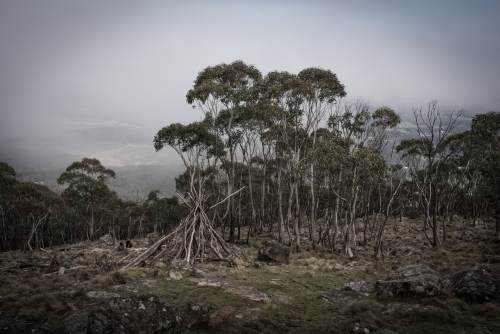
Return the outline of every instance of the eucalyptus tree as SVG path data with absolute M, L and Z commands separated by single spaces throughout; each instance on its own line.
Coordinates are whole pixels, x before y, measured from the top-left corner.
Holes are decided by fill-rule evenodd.
M 465 176 L 468 180 L 467 193 L 465 197 L 465 202 L 461 205 L 463 213 L 469 214 L 469 210 L 475 224 L 481 205 L 484 210 L 493 209 L 497 217 L 496 224 L 497 234 L 500 238 L 500 178 L 498 174 L 498 166 L 500 166 L 500 112 L 490 112 L 483 114 L 478 114 L 473 117 L 470 130 L 453 136 L 450 140 L 450 145 L 457 156 L 457 161 L 460 167 L 460 174 Z M 488 215 L 487 211 L 482 213 Z
M 187 168 L 189 183 L 188 189 L 184 194 L 181 199 L 190 210 L 189 214 L 185 217 L 172 229 L 170 233 L 164 236 L 146 251 L 124 267 L 122 271 L 139 265 L 143 260 L 151 255 L 164 243 L 168 243 L 167 251 L 175 259 L 181 257 L 187 262 L 193 263 L 197 259 L 205 260 L 209 250 L 213 251 L 220 260 L 229 260 L 219 251 L 219 246 L 230 255 L 239 257 L 216 232 L 211 219 L 209 219 L 207 213 L 236 193 L 231 193 L 224 200 L 211 205 L 209 198 L 205 192 L 205 182 L 210 176 L 206 172 L 224 152 L 220 138 L 210 131 L 209 118 L 201 122 L 196 122 L 186 125 L 178 124 L 172 124 L 161 129 L 154 138 L 154 146 L 157 151 L 161 150 L 165 145 L 171 146 L 179 155 Z
M 18 185 L 18 192 L 22 199 L 17 209 L 19 210 L 20 216 L 20 220 L 25 223 L 29 233 L 26 242 L 27 247 L 31 252 L 34 248 L 39 249 L 44 246 L 44 239 L 48 236 L 44 232 L 46 224 L 52 219 L 56 219 L 57 214 L 56 213 L 64 204 L 62 199 L 56 194 L 51 191 L 45 186 L 29 182 L 20 182 Z
M 335 168 L 330 171 L 335 173 L 329 177 L 332 181 L 332 191 L 335 196 L 335 213 L 334 222 L 337 230 L 337 218 L 340 200 L 343 204 L 347 212 L 346 219 L 346 230 L 344 248 L 345 252 L 351 257 L 353 256 L 351 246 L 355 239 L 355 222 L 362 184 L 369 184 L 368 191 L 371 191 L 371 184 L 380 180 L 384 180 L 385 162 L 382 151 L 387 139 L 387 132 L 390 128 L 394 128 L 400 121 L 400 117 L 391 109 L 387 107 L 379 108 L 371 115 L 368 104 L 358 100 L 355 104 L 346 104 L 342 102 L 338 104 L 331 111 L 327 122 L 333 140 L 338 143 L 337 147 Z
M 176 180 L 176 183 L 184 182 L 185 192 L 182 194 L 187 198 L 191 192 L 191 196 L 200 194 L 204 190 L 202 187 L 208 177 L 207 173 L 225 153 L 222 141 L 210 130 L 209 118 L 199 122 L 195 122 L 185 125 L 179 123 L 175 123 L 161 129 L 154 137 L 154 146 L 157 152 L 167 145 L 173 148 L 181 158 L 186 168 L 184 177 L 186 181 Z
M 298 73 L 298 77 L 304 86 L 298 93 L 302 101 L 301 108 L 305 115 L 304 131 L 312 137 L 311 146 L 311 150 L 315 150 L 316 138 L 316 134 L 320 124 L 329 109 L 330 111 L 339 99 L 346 96 L 345 87 L 338 79 L 335 73 L 319 68 L 307 68 Z M 315 184 L 314 167 L 314 163 L 310 163 L 309 167 L 310 171 L 310 186 L 311 202 L 310 227 L 312 244 L 315 245 L 316 215 L 316 200 L 314 184 Z M 297 204 L 299 203 L 298 198 L 298 194 L 296 191 Z
M 258 136 L 259 122 L 258 118 L 251 115 L 251 117 L 247 117 L 243 122 L 241 139 L 239 142 L 240 150 L 242 154 L 243 164 L 246 164 L 248 179 L 247 183 L 248 187 L 248 192 L 251 208 L 251 228 L 249 225 L 249 232 L 252 227 L 255 233 L 257 228 L 257 211 L 254 197 L 253 176 L 252 178 L 253 170 L 252 158 L 257 156 L 258 146 Z M 239 212 L 241 212 L 241 208 L 239 205 Z M 243 194 L 240 194 L 240 201 Z
M 230 64 L 222 64 L 206 68 L 198 74 L 193 87 L 186 95 L 188 103 L 198 106 L 212 121 L 212 130 L 217 137 L 224 140 L 228 155 L 229 169 L 227 173 L 229 178 L 227 193 L 232 194 L 234 190 L 235 179 L 234 160 L 235 162 L 239 133 L 237 128 L 236 119 L 238 114 L 248 112 L 256 102 L 258 95 L 255 87 L 262 77 L 260 71 L 253 66 L 238 60 Z M 230 243 L 235 242 L 234 227 L 234 199 L 231 195 L 228 204 L 228 211 L 230 226 Z
M 115 171 L 105 168 L 98 159 L 92 158 L 84 158 L 80 161 L 74 162 L 66 168 L 66 171 L 61 174 L 57 181 L 61 185 L 67 185 L 67 188 L 62 192 L 62 197 L 72 204 L 81 207 L 84 213 L 88 228 L 88 237 L 91 241 L 94 237 L 96 217 L 95 218 L 96 211 L 100 205 L 103 205 L 113 194 L 109 189 L 106 183 L 110 178 L 115 178 Z
M 301 146 L 296 132 L 290 131 L 292 129 L 299 130 L 301 121 L 301 110 L 299 109 L 300 101 L 297 92 L 300 88 L 301 84 L 300 80 L 294 75 L 287 72 L 282 72 L 272 71 L 265 76 L 260 87 L 266 102 L 268 101 L 274 114 L 275 123 L 270 130 L 270 134 L 274 134 L 274 151 L 277 164 L 276 170 L 277 174 L 278 210 L 278 238 L 279 242 L 284 242 L 285 224 L 290 224 L 285 222 L 283 210 L 283 181 L 284 157 L 286 152 L 290 152 L 291 178 L 290 196 L 292 196 L 294 188 L 293 185 L 296 179 L 296 169 L 299 163 Z M 296 226 L 295 231 L 297 243 L 300 243 L 300 234 Z M 300 244 L 296 245 L 300 249 Z M 289 135 L 294 137 L 290 139 Z
M 0 236 L 0 249 L 5 252 L 7 248 L 7 222 L 10 211 L 14 209 L 17 197 L 13 196 L 12 189 L 17 182 L 15 178 L 16 174 L 14 169 L 8 164 L 4 162 L 0 162 L 0 213 L 1 217 Z
M 438 234 L 438 224 L 437 219 L 439 212 L 439 205 L 444 189 L 439 187 L 443 175 L 444 167 L 452 155 L 447 144 L 447 139 L 453 132 L 461 122 L 461 117 L 466 110 L 460 109 L 453 109 L 446 119 L 441 113 L 437 100 L 431 100 L 427 106 L 427 110 L 423 112 L 422 107 L 413 109 L 413 113 L 417 129 L 417 137 L 413 139 L 406 139 L 401 141 L 396 150 L 402 153 L 406 167 L 408 167 L 413 181 L 417 187 L 420 194 L 420 204 L 424 218 L 424 232 L 429 225 L 432 227 L 432 239 L 425 232 L 425 235 L 433 246 L 441 246 L 442 242 Z

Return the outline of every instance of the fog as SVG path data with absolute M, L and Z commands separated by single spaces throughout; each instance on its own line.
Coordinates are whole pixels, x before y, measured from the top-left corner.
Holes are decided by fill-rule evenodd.
M 153 135 L 162 127 L 174 122 L 190 122 L 201 118 L 201 113 L 187 105 L 185 97 L 198 73 L 206 67 L 240 59 L 257 67 L 264 75 L 273 69 L 296 73 L 307 67 L 316 66 L 332 70 L 346 87 L 347 96 L 352 102 L 361 97 L 375 107 L 387 105 L 404 114 L 414 106 L 424 105 L 431 99 L 437 99 L 445 107 L 464 107 L 472 113 L 499 109 L 500 65 L 500 2 L 496 1 L 255 1 L 30 1 L 0 1 L 0 161 L 6 161 L 18 168 L 60 168 L 85 156 L 97 156 L 105 165 L 150 164 L 170 163 L 175 160 L 171 151 L 155 153 L 152 144 Z

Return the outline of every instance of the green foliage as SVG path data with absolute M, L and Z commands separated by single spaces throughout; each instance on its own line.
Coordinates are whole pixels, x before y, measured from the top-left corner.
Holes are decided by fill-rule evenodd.
M 65 172 L 61 174 L 57 181 L 60 185 L 69 185 L 63 192 L 62 196 L 74 202 L 76 201 L 86 205 L 93 205 L 97 202 L 106 199 L 112 195 L 105 182 L 110 178 L 115 178 L 115 174 L 113 170 L 105 168 L 97 159 L 83 158 L 81 162 L 75 162 L 68 166 Z

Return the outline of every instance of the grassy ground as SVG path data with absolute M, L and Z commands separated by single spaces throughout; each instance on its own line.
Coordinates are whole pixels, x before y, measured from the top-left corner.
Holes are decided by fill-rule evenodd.
M 224 262 L 201 263 L 196 266 L 215 275 L 217 279 L 235 286 L 251 286 L 272 297 L 270 302 L 256 301 L 226 291 L 220 287 L 199 285 L 190 279 L 189 271 L 178 270 L 185 276 L 180 280 L 169 279 L 170 262 L 166 260 L 157 262 L 151 267 L 145 267 L 123 272 L 116 271 L 125 261 L 109 272 L 103 274 L 101 263 L 116 263 L 130 252 L 140 253 L 140 248 L 148 247 L 152 241 L 145 239 L 133 241 L 139 250 L 118 252 L 115 246 L 106 246 L 95 243 L 84 243 L 36 253 L 9 252 L 0 254 L 2 271 L 0 275 L 0 310 L 23 308 L 43 308 L 52 318 L 63 318 L 72 312 L 67 303 L 78 308 L 97 300 L 87 295 L 88 291 L 109 292 L 124 296 L 142 292 L 154 293 L 180 309 L 185 309 L 188 302 L 204 300 L 219 306 L 231 305 L 236 313 L 236 321 L 212 331 L 194 323 L 192 333 L 218 332 L 223 333 L 345 333 L 348 325 L 356 321 L 370 322 L 400 333 L 457 333 L 462 330 L 479 326 L 489 329 L 493 333 L 500 333 L 500 308 L 498 303 L 480 304 L 469 304 L 447 293 L 436 297 L 424 299 L 387 300 L 367 299 L 348 305 L 339 303 L 327 295 L 347 282 L 363 280 L 372 283 L 384 278 L 393 270 L 411 263 L 424 262 L 444 273 L 485 262 L 491 255 L 500 254 L 500 244 L 496 242 L 493 230 L 478 229 L 472 236 L 462 237 L 464 231 L 451 228 L 447 245 L 441 248 L 431 248 L 422 233 L 410 228 L 418 222 L 406 221 L 402 223 L 393 222 L 388 231 L 384 262 L 373 263 L 371 244 L 356 248 L 354 261 L 343 254 L 330 253 L 321 248 L 292 254 L 288 263 L 254 264 L 258 249 L 271 238 L 264 236 L 253 236 L 248 243 L 237 246 L 247 255 L 247 261 L 233 268 Z M 13 269 L 18 261 L 48 264 L 56 253 L 61 266 L 68 268 L 63 275 L 56 274 L 53 269 L 39 268 Z M 397 311 L 389 315 L 384 314 L 387 304 L 396 302 L 420 305 L 410 312 Z M 392 252 L 400 246 L 413 246 L 412 250 Z M 456 246 L 465 242 L 470 244 L 463 247 Z M 154 284 L 141 284 L 148 280 Z M 305 238 L 303 244 L 310 243 Z

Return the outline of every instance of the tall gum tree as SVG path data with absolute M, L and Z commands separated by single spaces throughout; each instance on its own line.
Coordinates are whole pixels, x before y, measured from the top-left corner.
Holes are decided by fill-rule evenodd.
M 229 64 L 224 63 L 212 67 L 208 67 L 201 71 L 198 75 L 191 90 L 189 90 L 186 96 L 188 103 L 199 107 L 206 115 L 210 115 L 213 122 L 213 130 L 216 136 L 224 139 L 228 152 L 228 160 L 229 164 L 227 194 L 232 194 L 234 190 L 235 178 L 235 173 L 234 164 L 236 156 L 237 137 L 238 135 L 235 131 L 235 120 L 238 113 L 248 112 L 248 108 L 256 102 L 257 98 L 256 85 L 262 78 L 261 72 L 253 66 L 245 64 L 243 61 L 239 60 Z M 228 210 L 230 233 L 229 239 L 232 244 L 235 240 L 234 228 L 235 218 L 235 210 L 234 197 L 231 195 L 228 205 Z M 216 123 L 221 112 L 225 112 L 227 118 L 224 123 L 220 122 L 223 126 L 216 129 Z
M 67 188 L 62 192 L 62 197 L 74 203 L 79 203 L 84 206 L 88 228 L 88 237 L 91 241 L 94 237 L 95 219 L 95 214 L 97 206 L 113 195 L 106 183 L 109 178 L 115 178 L 115 171 L 105 168 L 98 159 L 92 158 L 84 158 L 80 161 L 74 162 L 66 168 L 66 171 L 61 174 L 57 181 L 61 185 L 67 185 Z
M 308 68 L 299 72 L 298 76 L 301 81 L 305 83 L 305 90 L 302 96 L 302 107 L 305 113 L 306 122 L 305 131 L 312 137 L 311 150 L 315 150 L 316 138 L 316 134 L 320 123 L 326 114 L 337 102 L 341 98 L 346 96 L 345 87 L 340 82 L 335 74 L 329 70 L 325 70 L 320 68 Z M 312 162 L 309 167 L 310 169 L 310 182 L 311 204 L 310 227 L 312 244 L 314 249 L 316 243 L 314 231 L 316 230 L 316 201 L 314 185 L 314 165 Z
M 381 153 L 387 130 L 394 127 L 400 122 L 400 118 L 392 109 L 385 107 L 377 109 L 372 115 L 369 111 L 369 104 L 359 101 L 354 104 L 339 103 L 329 116 L 328 124 L 332 139 L 340 149 L 330 159 L 335 158 L 332 171 L 336 174 L 330 177 L 335 181 L 332 186 L 332 192 L 336 195 L 335 215 L 338 214 L 338 202 L 342 201 L 347 212 L 346 217 L 346 228 L 344 250 L 349 256 L 353 257 L 352 246 L 355 241 L 355 221 L 362 180 L 369 184 L 375 179 L 383 179 L 386 166 L 385 160 Z M 333 217 L 336 225 L 337 216 Z

